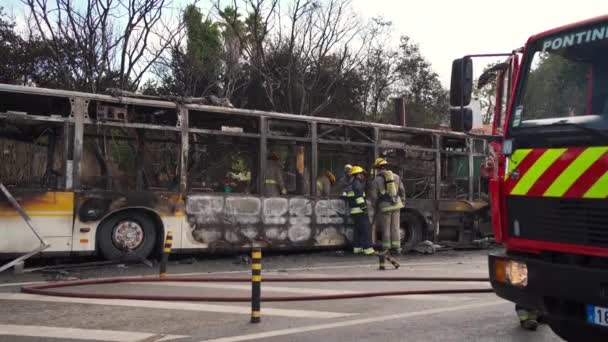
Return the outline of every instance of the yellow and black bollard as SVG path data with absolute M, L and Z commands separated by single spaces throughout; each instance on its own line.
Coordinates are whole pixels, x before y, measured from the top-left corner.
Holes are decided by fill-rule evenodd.
M 257 247 L 253 247 L 251 259 L 252 277 L 252 284 L 251 307 L 252 307 L 251 314 L 251 323 L 259 323 L 261 320 L 261 271 L 262 270 L 261 259 L 262 254 L 261 252 L 261 248 Z
M 173 239 L 173 235 L 171 231 L 168 231 L 166 237 L 162 254 L 160 266 L 160 272 L 159 276 L 162 277 L 166 277 L 167 275 L 167 266 L 169 255 L 171 252 L 172 243 Z

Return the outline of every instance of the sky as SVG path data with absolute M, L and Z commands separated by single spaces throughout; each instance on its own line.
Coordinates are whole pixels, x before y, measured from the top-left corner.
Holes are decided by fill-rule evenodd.
M 381 16 L 393 23 L 395 40 L 402 34 L 410 36 L 420 47 L 422 54 L 429 60 L 445 87 L 449 87 L 452 60 L 468 54 L 481 53 L 509 52 L 524 45 L 529 36 L 552 28 L 608 13 L 608 0 L 510 0 L 504 1 L 476 0 L 352 0 L 355 10 L 365 19 Z M 22 12 L 21 0 L 0 0 L 0 6 L 4 6 L 6 12 L 16 17 Z M 475 60 L 474 68 L 476 76 L 480 74 L 484 66 L 492 59 Z M 190 0 L 176 0 L 176 2 L 190 3 Z M 206 0 L 198 0 L 202 4 Z
M 431 63 L 445 87 L 449 87 L 452 60 L 469 54 L 509 52 L 524 45 L 527 39 L 532 35 L 556 27 L 608 13 L 608 0 L 510 0 L 504 1 L 476 0 L 352 0 L 358 11 L 368 17 L 381 16 L 393 23 L 395 35 L 406 34 L 419 44 L 422 53 Z M 480 75 L 484 66 L 492 59 L 474 60 L 475 75 Z

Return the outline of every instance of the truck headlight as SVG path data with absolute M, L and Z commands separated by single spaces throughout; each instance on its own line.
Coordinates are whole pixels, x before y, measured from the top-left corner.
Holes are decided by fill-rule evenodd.
M 505 271 L 507 280 L 511 285 L 521 287 L 526 287 L 528 283 L 528 274 L 527 265 L 524 263 L 516 261 L 507 262 Z
M 521 287 L 526 287 L 528 284 L 528 274 L 527 265 L 522 262 L 512 260 L 500 259 L 496 259 L 494 265 L 494 276 L 496 281 L 507 283 L 514 286 Z

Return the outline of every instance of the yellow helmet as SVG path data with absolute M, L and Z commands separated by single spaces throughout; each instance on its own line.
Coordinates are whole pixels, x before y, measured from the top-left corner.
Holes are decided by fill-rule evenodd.
M 387 165 L 387 161 L 383 158 L 377 158 L 374 163 L 374 168 L 378 168 L 378 167 Z
M 353 166 L 351 171 L 350 174 L 351 175 L 355 175 L 359 173 L 365 173 L 365 171 L 362 167 L 358 166 L 354 165 L 356 166 Z

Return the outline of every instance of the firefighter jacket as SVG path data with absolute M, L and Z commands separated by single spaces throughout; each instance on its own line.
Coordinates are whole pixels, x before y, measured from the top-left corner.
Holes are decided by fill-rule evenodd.
M 350 214 L 361 214 L 367 212 L 366 196 L 365 191 L 365 183 L 356 178 L 344 189 L 343 196 L 347 199 L 349 206 L 350 210 Z
M 399 176 L 388 170 L 381 170 L 376 176 L 370 184 L 370 198 L 375 207 L 379 209 L 380 212 L 386 212 L 399 210 L 404 207 L 405 197 L 405 190 L 403 185 Z

